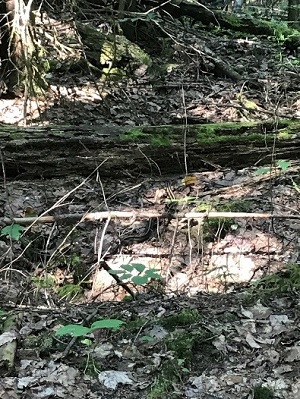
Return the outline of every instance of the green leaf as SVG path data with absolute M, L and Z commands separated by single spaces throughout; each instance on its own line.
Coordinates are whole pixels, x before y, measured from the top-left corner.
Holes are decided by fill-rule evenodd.
M 258 169 L 255 173 L 255 175 L 263 175 L 269 173 L 271 169 L 270 167 L 262 167 Z
M 136 284 L 137 285 L 142 285 L 146 284 L 149 280 L 150 279 L 146 276 L 136 276 L 132 277 L 132 282 Z
M 151 279 L 160 279 L 161 277 L 162 276 L 158 273 L 157 272 L 155 269 L 150 269 L 145 272 L 145 276 Z
M 129 272 L 131 272 L 135 269 L 134 268 L 131 264 L 125 264 L 120 267 Z
M 184 364 L 185 363 L 185 359 L 178 358 L 177 360 L 177 364 L 180 366 Z
M 278 160 L 277 162 L 277 166 L 281 168 L 283 170 L 281 171 L 286 171 L 291 165 L 291 161 L 282 160 Z
M 146 266 L 142 264 L 138 263 L 132 263 L 132 265 L 134 268 L 135 269 L 140 273 L 141 273 L 145 270 Z
M 291 178 L 294 189 L 299 193 L 300 193 L 300 189 L 297 183 Z
M 115 329 L 119 329 L 124 323 L 124 321 L 116 319 L 102 319 L 104 320 L 99 320 L 95 322 L 91 325 L 91 329 L 106 328 Z
M 92 345 L 93 341 L 90 339 L 86 338 L 82 340 L 81 339 L 81 343 L 86 346 L 89 347 Z
M 2 316 L 6 314 L 7 314 L 7 312 L 2 310 L 0 310 L 0 316 Z
M 85 336 L 91 332 L 91 329 L 83 326 L 79 325 L 70 324 L 62 327 L 56 331 L 56 335 L 59 336 L 70 335 L 74 337 L 76 337 Z
M 13 239 L 18 241 L 22 234 L 22 231 L 26 230 L 26 228 L 18 224 L 13 224 L 3 228 L 0 235 L 3 236 L 9 236 Z
M 124 273 L 124 274 L 120 276 L 120 278 L 122 281 L 127 280 L 131 278 L 132 278 L 132 274 L 130 273 Z
M 142 336 L 140 339 L 140 341 L 145 342 L 151 342 L 155 340 L 155 338 L 151 336 Z

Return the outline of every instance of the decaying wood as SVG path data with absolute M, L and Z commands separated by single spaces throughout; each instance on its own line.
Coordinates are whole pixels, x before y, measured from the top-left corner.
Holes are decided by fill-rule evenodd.
M 267 123 L 230 126 L 220 125 L 216 131 L 214 125 L 209 125 L 206 130 L 206 125 L 142 127 L 133 128 L 123 127 L 91 126 L 57 126 L 24 128 L 12 126 L 0 126 L 0 144 L 2 167 L 8 177 L 29 178 L 36 177 L 45 178 L 60 177 L 73 174 L 86 176 L 98 167 L 98 172 L 102 177 L 117 178 L 124 176 L 139 176 L 144 173 L 154 176 L 169 174 L 185 174 L 185 153 L 187 157 L 187 162 L 189 171 L 215 170 L 218 165 L 237 168 L 241 168 L 252 165 L 259 165 L 270 163 L 274 158 L 279 159 L 299 159 L 300 139 L 299 129 L 296 125 L 289 136 L 276 140 L 280 126 L 285 130 L 287 125 L 279 123 L 276 132 L 273 125 Z M 200 135 L 204 128 L 204 137 Z M 275 139 L 275 155 L 273 152 Z M 210 135 L 216 138 L 210 140 Z M 209 129 L 214 129 L 211 134 Z M 220 140 L 223 135 L 225 140 Z

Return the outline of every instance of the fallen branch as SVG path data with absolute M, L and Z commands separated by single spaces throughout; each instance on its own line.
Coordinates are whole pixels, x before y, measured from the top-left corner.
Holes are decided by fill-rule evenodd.
M 0 221 L 5 223 L 6 225 L 13 224 L 28 225 L 38 223 L 42 224 L 45 223 L 69 223 L 81 221 L 94 221 L 106 219 L 130 219 L 134 220 L 139 219 L 161 218 L 170 217 L 169 213 L 163 212 L 163 213 L 153 210 L 141 210 L 137 211 L 109 211 L 97 212 L 82 214 L 69 214 L 53 216 L 31 217 L 17 218 L 2 218 Z M 295 215 L 284 213 L 261 213 L 239 212 L 214 212 L 207 211 L 203 212 L 189 212 L 185 213 L 177 212 L 176 217 L 180 219 L 186 218 L 190 219 L 213 218 L 273 218 L 296 219 L 300 219 L 300 215 Z

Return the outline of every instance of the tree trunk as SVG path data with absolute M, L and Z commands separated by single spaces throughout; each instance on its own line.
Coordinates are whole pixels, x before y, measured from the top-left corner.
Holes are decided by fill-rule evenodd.
M 21 90 L 25 90 L 25 93 L 29 95 L 34 94 L 41 89 L 45 87 L 45 82 L 42 77 L 43 72 L 41 67 L 41 56 L 37 50 L 34 40 L 35 36 L 34 29 L 34 18 L 31 10 L 32 0 L 29 0 L 26 6 L 22 0 L 0 0 L 0 23 L 1 45 L 0 55 L 1 59 L 0 74 L 0 96 L 4 94 L 10 96 Z
M 287 123 L 282 123 L 280 127 L 284 129 L 285 136 L 281 139 L 275 138 L 280 136 L 280 131 L 273 134 L 273 125 L 269 124 L 260 125 L 254 124 L 227 124 L 194 125 L 186 128 L 179 126 L 145 127 L 128 128 L 97 126 L 60 126 L 24 128 L 11 126 L 0 126 L 0 135 L 1 149 L 6 176 L 15 177 L 21 175 L 25 178 L 35 176 L 52 177 L 76 174 L 85 176 L 92 172 L 97 166 L 101 165 L 99 170 L 101 175 L 113 178 L 131 175 L 136 177 L 142 173 L 150 173 L 154 175 L 164 174 L 185 173 L 185 161 L 189 171 L 214 170 L 218 165 L 239 168 L 259 164 L 271 163 L 273 159 L 299 159 L 300 143 L 299 124 L 287 127 Z M 276 139 L 276 151 L 273 155 L 273 147 L 274 139 Z M 289 128 L 292 135 L 286 134 Z

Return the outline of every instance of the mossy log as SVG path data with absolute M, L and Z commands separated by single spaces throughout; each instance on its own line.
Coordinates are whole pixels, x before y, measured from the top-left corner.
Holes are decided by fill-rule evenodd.
M 34 176 L 47 178 L 75 174 L 86 176 L 99 166 L 100 175 L 112 178 L 131 175 L 136 176 L 142 173 L 157 175 L 162 174 L 185 173 L 185 160 L 189 171 L 209 170 L 218 166 L 240 168 L 253 165 L 270 163 L 274 156 L 278 159 L 299 159 L 300 147 L 299 123 L 282 122 L 275 132 L 273 124 L 235 123 L 196 125 L 184 127 L 178 126 L 138 127 L 134 128 L 124 127 L 89 126 L 57 126 L 24 128 L 12 126 L 0 126 L 0 142 L 4 168 L 7 176 L 29 178 Z

